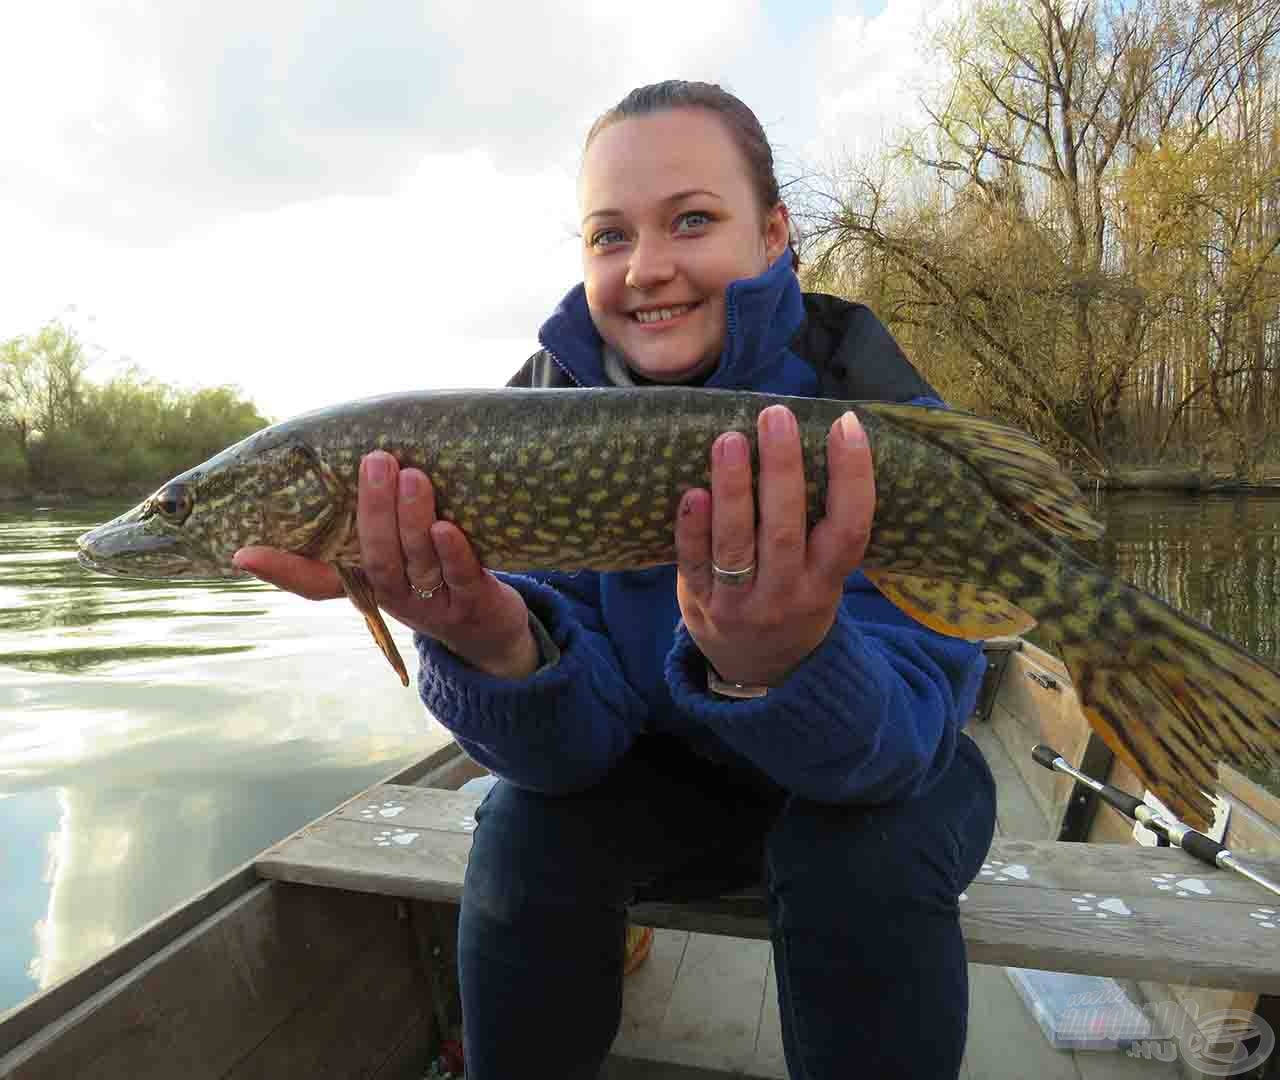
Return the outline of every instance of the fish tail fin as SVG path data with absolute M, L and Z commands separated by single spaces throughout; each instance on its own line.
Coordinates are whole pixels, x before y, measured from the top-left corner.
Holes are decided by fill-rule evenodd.
M 1237 768 L 1271 768 L 1280 764 L 1280 673 L 1155 597 L 1108 577 L 1088 563 L 1073 560 L 1063 564 L 1062 596 L 1072 598 L 1065 606 L 1069 613 L 1058 620 L 1046 614 L 1041 624 L 1055 638 L 1087 719 L 1115 754 L 1176 814 L 1197 828 L 1206 828 L 1214 816 L 1209 796 L 1217 785 L 1217 762 L 1225 761 Z

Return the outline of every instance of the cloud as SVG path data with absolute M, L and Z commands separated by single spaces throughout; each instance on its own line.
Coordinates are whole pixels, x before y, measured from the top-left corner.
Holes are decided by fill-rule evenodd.
M 894 137 L 903 125 L 921 125 L 927 117 L 919 101 L 928 95 L 936 75 L 929 52 L 931 30 L 958 8 L 958 0 L 889 0 L 876 16 L 865 15 L 860 4 L 845 4 L 833 13 L 828 31 L 823 37 L 816 56 L 817 137 L 809 152 L 815 158 L 830 158 L 834 155 L 866 156 Z
M 502 168 L 535 171 L 564 158 L 596 114 L 637 82 L 691 73 L 724 72 L 750 48 L 759 20 L 759 4 L 717 0 L 691 7 L 679 0 L 656 0 L 646 5 L 562 0 L 540 4 L 500 4 L 447 0 L 321 6 L 304 0 L 85 4 L 54 0 L 0 20 L 9 47 L 0 78 L 6 128 L 13 134 L 0 149 L 0 193 L 47 217 L 154 241 L 193 221 L 240 211 L 257 211 L 336 194 L 385 194 L 429 155 L 485 148 Z
M 0 338 L 31 331 L 71 303 L 79 306 L 85 334 L 113 363 L 127 357 L 160 379 L 187 385 L 236 383 L 274 416 L 387 390 L 453 385 L 499 385 L 537 345 L 536 328 L 579 276 L 575 179 L 583 136 L 592 120 L 636 85 L 676 76 L 722 82 L 754 108 L 771 136 L 784 178 L 878 132 L 913 98 L 919 18 L 932 8 L 925 0 L 893 0 L 874 18 L 847 1 L 833 12 L 820 0 L 763 1 L 559 0 L 535 4 L 424 0 L 335 5 L 301 0 L 141 3 L 50 0 L 0 9 L 0 37 L 9 47 L 0 74 L 0 228 L 9 256 L 0 266 Z

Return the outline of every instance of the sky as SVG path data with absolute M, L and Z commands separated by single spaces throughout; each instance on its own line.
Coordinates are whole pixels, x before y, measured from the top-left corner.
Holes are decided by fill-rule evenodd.
M 134 363 L 154 378 L 186 388 L 234 384 L 274 420 L 328 404 L 386 392 L 452 386 L 499 386 L 537 349 L 537 328 L 580 275 L 575 180 L 582 140 L 593 119 L 637 85 L 674 77 L 719 82 L 756 110 L 773 144 L 783 179 L 871 150 L 900 124 L 915 121 L 929 68 L 919 49 L 946 0 L 575 0 L 469 3 L 458 0 L 258 0 L 45 1 L 0 7 L 0 298 L 0 342 L 59 320 L 76 331 L 99 379 Z

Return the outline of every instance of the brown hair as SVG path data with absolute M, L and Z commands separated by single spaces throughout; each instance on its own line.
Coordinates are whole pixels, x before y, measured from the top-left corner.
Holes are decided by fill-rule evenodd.
M 624 119 L 652 114 L 680 108 L 700 108 L 709 110 L 719 116 L 743 156 L 763 213 L 768 214 L 781 201 L 771 148 L 760 122 L 750 108 L 737 97 L 715 84 L 681 80 L 669 80 L 632 89 L 618 104 L 601 115 L 592 126 L 587 136 L 584 149 L 588 148 L 601 130 Z M 799 268 L 799 258 L 794 244 L 789 240 L 793 268 Z

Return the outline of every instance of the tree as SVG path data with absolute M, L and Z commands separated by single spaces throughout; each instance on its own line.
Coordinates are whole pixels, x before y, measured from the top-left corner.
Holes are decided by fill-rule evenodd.
M 956 375 L 958 390 L 1099 469 L 1135 450 L 1167 447 L 1171 421 L 1209 423 L 1240 433 L 1237 446 L 1257 446 L 1276 411 L 1275 343 L 1277 82 L 1274 61 L 1280 3 L 1233 0 L 1127 0 L 1106 7 L 1088 0 L 981 0 L 934 39 L 942 88 L 929 107 L 930 122 L 876 165 L 827 181 L 807 206 L 811 283 L 858 289 L 880 298 L 891 327 L 904 332 L 925 364 Z

